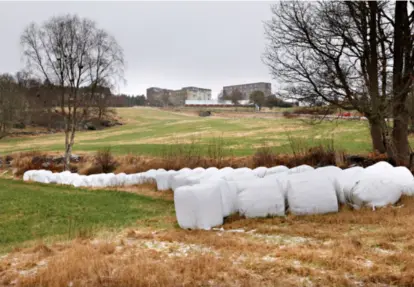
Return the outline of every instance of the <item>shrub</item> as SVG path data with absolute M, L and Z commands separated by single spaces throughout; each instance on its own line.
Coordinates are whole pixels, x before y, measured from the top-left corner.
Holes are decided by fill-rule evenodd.
M 259 166 L 271 167 L 275 165 L 277 161 L 277 157 L 274 151 L 271 147 L 263 146 L 265 147 L 262 147 L 258 148 L 253 156 L 253 163 L 254 167 L 261 167 Z
M 97 166 L 96 168 L 101 169 L 103 173 L 108 173 L 112 172 L 116 169 L 117 163 L 112 154 L 111 151 L 110 147 L 107 147 L 103 148 L 97 152 L 94 158 L 94 161 Z
M 299 115 L 292 112 L 286 111 L 284 111 L 283 114 L 284 117 L 288 119 L 297 118 L 298 116 Z

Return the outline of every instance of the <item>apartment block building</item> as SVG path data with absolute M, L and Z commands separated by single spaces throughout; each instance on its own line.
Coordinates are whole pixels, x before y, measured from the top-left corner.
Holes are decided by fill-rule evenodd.
M 206 89 L 194 87 L 185 87 L 179 90 L 174 90 L 152 87 L 147 89 L 147 98 L 149 105 L 154 106 L 184 106 L 186 100 L 211 100 L 211 89 Z
M 265 97 L 267 97 L 271 95 L 271 83 L 262 82 L 258 82 L 256 83 L 244 84 L 228 86 L 223 87 L 223 94 L 226 95 L 231 95 L 231 93 L 235 90 L 239 90 L 243 95 L 243 100 L 249 100 L 250 96 L 250 94 L 254 92 L 255 91 L 261 91 L 264 93 Z
M 146 95 L 149 105 L 154 106 L 163 106 L 168 105 L 169 98 L 172 96 L 173 90 L 166 89 L 155 87 L 151 87 L 146 90 Z
M 204 101 L 211 100 L 212 94 L 211 89 L 206 89 L 194 87 L 185 87 L 181 89 L 186 92 L 187 98 L 185 99 L 190 100 L 199 100 Z

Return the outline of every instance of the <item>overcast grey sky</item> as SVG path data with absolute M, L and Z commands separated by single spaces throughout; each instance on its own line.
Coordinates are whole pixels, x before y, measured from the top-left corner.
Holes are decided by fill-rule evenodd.
M 24 66 L 21 56 L 19 37 L 26 25 L 33 21 L 42 22 L 52 16 L 68 13 L 76 13 L 82 17 L 86 17 L 96 21 L 98 25 L 114 35 L 124 50 L 127 65 L 125 76 L 127 83 L 120 86 L 120 91 L 131 94 L 144 94 L 147 87 L 154 86 L 173 89 L 178 89 L 184 86 L 195 86 L 211 89 L 215 98 L 223 86 L 258 81 L 272 81 L 268 71 L 261 58 L 265 43 L 263 27 L 263 21 L 270 19 L 270 2 L 0 2 L 0 52 L 0 72 L 16 72 Z

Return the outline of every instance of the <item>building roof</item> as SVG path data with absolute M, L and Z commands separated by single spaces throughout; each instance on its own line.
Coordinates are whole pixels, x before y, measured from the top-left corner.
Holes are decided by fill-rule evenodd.
M 189 87 L 184 87 L 181 89 L 186 90 L 194 90 L 207 91 L 211 91 L 211 89 L 200 88 L 192 86 L 187 86 Z
M 259 84 L 266 84 L 271 85 L 271 83 L 267 82 L 254 82 L 256 83 L 251 83 L 241 84 L 233 85 L 225 86 L 222 88 L 236 87 L 245 86 Z
M 207 105 L 211 106 L 220 105 L 235 105 L 232 103 L 233 102 L 228 100 L 224 101 L 219 101 L 218 99 L 214 99 L 212 100 L 185 100 L 185 105 Z M 241 105 L 250 105 L 250 102 L 247 100 L 240 100 L 239 103 Z

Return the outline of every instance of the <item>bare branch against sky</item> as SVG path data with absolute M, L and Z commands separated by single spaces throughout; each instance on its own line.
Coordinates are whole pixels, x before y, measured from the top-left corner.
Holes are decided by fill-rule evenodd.
M 125 53 L 127 84 L 118 88 L 122 92 L 133 94 L 144 94 L 147 87 L 154 86 L 176 89 L 186 86 L 197 86 L 211 89 L 215 98 L 222 87 L 226 85 L 259 81 L 271 81 L 271 77 L 261 59 L 265 44 L 263 22 L 271 17 L 269 2 L 97 2 L 80 2 L 0 2 L 0 36 L 2 40 L 0 59 L 0 72 L 16 72 L 23 67 L 19 37 L 24 27 L 32 21 L 41 22 L 52 16 L 73 13 L 89 18 L 97 22 L 99 26 L 115 36 Z

